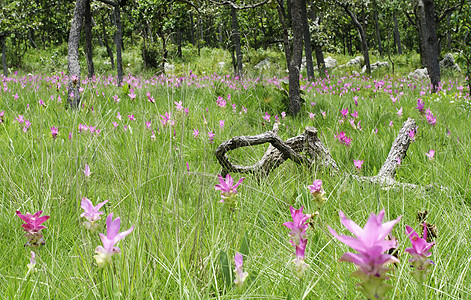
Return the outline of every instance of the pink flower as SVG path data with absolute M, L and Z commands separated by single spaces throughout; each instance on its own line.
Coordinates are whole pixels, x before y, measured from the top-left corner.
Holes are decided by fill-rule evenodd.
M 319 205 L 322 205 L 325 201 L 326 200 L 324 196 L 325 194 L 325 192 L 322 187 L 322 180 L 318 179 L 317 179 L 315 180 L 314 180 L 312 185 L 308 185 L 308 188 L 310 192 L 313 196 L 316 201 L 317 201 Z
M 359 117 L 358 112 L 359 111 L 354 111 L 351 115 L 352 117 L 356 119 L 357 118 Z
M 270 120 L 271 116 L 267 113 L 269 112 L 265 112 L 265 115 L 262 117 L 265 121 L 270 122 Z
M 403 108 L 402 107 L 399 109 L 396 108 L 398 116 L 402 116 L 403 112 Z
M 198 137 L 200 132 L 199 131 L 198 129 L 194 129 L 193 131 L 195 132 L 193 132 L 194 138 L 197 138 Z
M 146 93 L 147 98 L 148 96 L 148 101 L 152 103 L 155 103 L 155 101 L 153 97 L 151 95 L 149 91 L 148 93 Z
M 341 113 L 343 118 L 347 118 L 348 116 L 348 108 L 347 108 L 340 110 L 340 114 Z
M 406 133 L 409 135 L 409 136 L 411 140 L 411 141 L 415 141 L 414 136 L 415 138 L 416 131 L 413 129 L 411 129 L 411 130 Z
M 118 95 L 116 95 L 112 96 L 112 97 L 117 104 L 120 100 L 120 97 L 119 99 Z
M 427 109 L 426 118 L 427 122 L 431 125 L 434 126 L 436 123 L 436 116 L 435 118 L 429 109 Z
M 58 128 L 57 128 L 53 126 L 52 128 L 51 126 L 51 134 L 53 139 L 55 139 L 57 137 L 58 133 Z
M 362 165 L 364 162 L 364 160 L 355 160 L 354 158 L 353 162 L 354 160 L 354 167 L 359 171 L 361 170 L 362 166 Z
M 426 225 L 424 222 L 423 238 L 420 238 L 419 236 L 410 226 L 406 225 L 406 234 L 408 235 L 412 245 L 412 247 L 404 250 L 413 256 L 409 259 L 410 265 L 416 269 L 412 273 L 415 279 L 422 283 L 425 279 L 428 272 L 428 267 L 433 264 L 434 264 L 429 258 L 432 254 L 430 250 L 435 244 L 435 242 L 429 243 L 427 241 L 427 232 L 428 230 Z
M 218 106 L 224 108 L 225 108 L 227 103 L 225 99 L 223 97 L 219 96 L 217 97 L 217 101 L 216 101 Z
M 27 132 L 27 131 L 31 125 L 32 124 L 29 120 L 25 120 L 23 130 L 22 128 L 23 132 Z
M 220 128 L 224 128 L 225 124 L 225 120 L 219 120 L 219 124 Z
M 182 101 L 176 102 L 175 100 L 174 102 L 176 110 L 181 111 L 184 109 L 183 104 L 182 106 Z
M 36 263 L 36 255 L 34 251 L 31 251 L 30 262 L 27 266 L 28 266 L 28 268 L 29 272 L 33 273 L 37 271 L 36 267 L 35 269 Z
M 98 246 L 95 251 L 96 255 L 94 257 L 96 261 L 99 268 L 102 268 L 111 263 L 111 256 L 117 253 L 121 253 L 121 250 L 117 247 L 115 245 L 126 236 L 132 232 L 134 228 L 134 226 L 127 230 L 123 232 L 119 233 L 120 227 L 120 218 L 113 219 L 113 213 L 108 215 L 106 220 L 107 232 L 106 236 L 102 233 L 99 234 L 103 244 L 103 246 Z
M 151 127 L 151 121 L 146 121 L 145 124 L 147 129 L 150 129 Z
M 136 94 L 134 93 L 134 89 L 131 89 L 130 92 L 131 93 L 127 95 L 129 96 L 131 100 L 134 100 L 136 98 Z
M 95 206 L 94 207 L 92 203 L 88 198 L 84 197 L 83 197 L 81 201 L 81 207 L 84 211 L 80 216 L 88 220 L 84 222 L 84 226 L 85 226 L 87 230 L 92 230 L 90 231 L 95 232 L 99 225 L 95 222 L 98 221 L 103 213 L 104 212 L 98 210 L 110 200 L 106 200 L 100 203 Z
M 15 211 L 18 217 L 26 223 L 20 225 L 26 233 L 26 235 L 24 235 L 28 238 L 28 242 L 24 246 L 30 246 L 36 248 L 40 246 L 45 244 L 44 239 L 43 241 L 43 236 L 40 232 L 41 230 L 47 228 L 41 224 L 48 220 L 50 216 L 40 216 L 42 213 L 42 211 L 39 211 L 33 214 L 33 215 L 28 212 L 24 215 L 19 212 L 21 211 Z
M 234 258 L 235 266 L 235 271 L 234 269 L 235 274 L 235 278 L 236 277 L 234 281 L 235 285 L 240 288 L 244 283 L 248 275 L 248 273 L 247 272 L 243 272 L 243 256 L 238 252 L 236 252 L 236 254 Z
M 135 118 L 133 114 L 129 115 L 128 116 L 129 120 L 131 121 L 135 121 Z
M 417 101 L 417 105 L 416 109 L 419 110 L 420 113 L 423 114 L 424 106 L 424 101 L 423 103 L 422 99 L 419 98 Z
M 46 106 L 43 100 L 41 99 L 39 99 L 39 105 L 42 106 Z
M 212 130 L 208 132 L 208 139 L 210 143 L 213 143 L 214 141 L 214 137 L 215 135 L 212 131 Z
M 358 106 L 358 96 L 354 96 L 353 99 L 356 106 Z
M 349 145 L 350 147 L 351 142 L 353 139 L 346 136 L 345 132 L 340 132 L 335 136 L 341 144 L 343 144 L 348 147 Z
M 356 236 L 356 238 L 344 235 L 338 235 L 332 228 L 328 226 L 330 233 L 337 239 L 360 253 L 345 253 L 339 260 L 344 261 L 351 262 L 357 265 L 360 271 L 366 275 L 370 276 L 381 277 L 388 269 L 384 266 L 390 263 L 397 263 L 400 261 L 392 255 L 383 253 L 396 246 L 396 242 L 394 239 L 388 240 L 386 238 L 396 223 L 400 222 L 401 216 L 394 220 L 381 224 L 385 213 L 384 209 L 377 215 L 372 212 L 364 228 L 360 227 L 351 220 L 346 218 L 345 214 L 341 210 L 339 214 L 343 225 Z
M 433 160 L 434 159 L 435 151 L 436 150 L 430 150 L 429 152 L 425 154 L 428 158 L 429 160 Z
M 83 171 L 84 175 L 88 178 L 92 173 L 88 164 L 87 165 L 86 163 Z
M 312 121 L 313 120 L 316 114 L 315 114 L 311 112 L 309 113 L 309 117 Z
M 281 112 L 281 115 L 282 119 L 285 119 L 286 115 L 286 112 L 282 111 L 284 112 Z
M 234 198 L 237 194 L 237 187 L 244 181 L 245 177 L 243 177 L 235 184 L 234 185 L 234 180 L 231 176 L 230 174 L 227 174 L 225 179 L 220 175 L 218 173 L 219 184 L 215 185 L 215 190 L 220 190 L 221 194 L 222 200 L 218 202 L 225 203 L 226 201 L 230 201 L 229 202 L 234 199 Z
M 122 117 L 118 111 L 116 117 L 119 121 L 120 119 L 121 121 Z
M 164 126 L 168 124 L 172 125 L 171 118 L 171 114 L 167 112 L 166 111 L 164 115 L 160 115 L 160 116 L 162 119 L 161 121 L 163 125 Z
M 24 123 L 25 120 L 23 116 L 22 115 L 18 115 L 18 117 L 14 119 L 17 121 L 19 121 L 17 122 L 21 124 Z
M 326 119 L 326 112 L 325 111 L 321 111 L 321 113 L 323 117 L 323 119 Z
M 312 215 L 307 215 L 302 213 L 303 209 L 303 206 L 297 210 L 290 206 L 290 211 L 292 218 L 293 222 L 286 222 L 282 224 L 291 230 L 289 234 L 290 239 L 290 243 L 294 246 L 299 244 L 301 239 L 304 239 L 306 236 L 305 231 L 310 225 L 304 224 Z

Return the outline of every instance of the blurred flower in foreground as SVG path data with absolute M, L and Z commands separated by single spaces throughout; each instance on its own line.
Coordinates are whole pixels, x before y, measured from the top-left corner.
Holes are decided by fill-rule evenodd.
M 339 261 L 344 261 L 351 262 L 357 265 L 358 269 L 352 275 L 359 278 L 362 282 L 358 286 L 359 289 L 367 299 L 385 299 L 385 293 L 393 287 L 382 282 L 389 278 L 384 274 L 390 270 L 386 265 L 392 263 L 399 263 L 397 258 L 385 252 L 397 245 L 395 239 L 386 239 L 388 235 L 396 223 L 400 222 L 401 216 L 394 220 L 382 224 L 385 212 L 384 209 L 377 215 L 372 212 L 364 228 L 360 227 L 351 220 L 346 218 L 345 214 L 341 210 L 339 213 L 342 224 L 357 237 L 356 238 L 344 235 L 338 235 L 329 225 L 328 228 L 331 234 L 337 239 L 348 246 L 360 252 L 356 253 L 347 252 L 341 257 Z
M 120 219 L 119 217 L 113 220 L 113 213 L 108 215 L 106 220 L 107 228 L 107 232 L 106 236 L 102 233 L 99 234 L 103 244 L 103 246 L 98 246 L 95 251 L 96 255 L 94 257 L 96 261 L 99 268 L 102 268 L 112 263 L 111 262 L 112 255 L 121 253 L 121 250 L 115 246 L 118 242 L 133 231 L 134 225 L 126 231 L 119 233 L 120 227 Z
M 84 197 L 83 197 L 81 201 L 81 207 L 84 211 L 80 216 L 86 218 L 84 219 L 88 220 L 83 223 L 86 229 L 92 231 L 90 232 L 95 232 L 99 225 L 95 222 L 100 219 L 100 215 L 104 214 L 102 213 L 104 212 L 98 210 L 110 200 L 106 200 L 100 203 L 95 206 L 94 207 L 92 203 L 88 198 Z
M 415 268 L 415 270 L 411 272 L 414 278 L 419 282 L 424 282 L 426 278 L 427 273 L 431 271 L 428 269 L 433 263 L 429 258 L 432 254 L 430 251 L 435 242 L 427 243 L 427 227 L 424 222 L 423 238 L 420 238 L 419 236 L 410 226 L 406 225 L 406 234 L 408 235 L 412 245 L 412 247 L 404 250 L 413 256 L 409 260 L 411 267 Z
M 28 242 L 24 245 L 29 247 L 36 248 L 40 246 L 45 244 L 41 230 L 47 228 L 41 224 L 48 220 L 50 216 L 40 216 L 42 213 L 42 211 L 39 211 L 33 214 L 33 215 L 28 212 L 24 215 L 19 212 L 21 211 L 16 211 L 17 216 L 25 222 L 21 226 L 26 233 L 26 235 L 24 235 L 28 238 Z
M 235 266 L 235 274 L 236 278 L 235 278 L 234 282 L 237 287 L 241 288 L 245 281 L 248 275 L 248 273 L 247 272 L 243 272 L 243 256 L 238 252 L 237 252 L 234 258 Z

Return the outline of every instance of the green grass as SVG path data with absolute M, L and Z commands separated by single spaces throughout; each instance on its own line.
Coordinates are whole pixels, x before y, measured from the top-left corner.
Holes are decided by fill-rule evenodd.
M 395 105 L 388 94 L 364 87 L 381 80 L 380 76 L 363 81 L 361 77 L 333 77 L 326 85 L 334 90 L 349 83 L 362 89 L 342 95 L 316 92 L 319 84 L 304 96 L 306 102 L 299 117 L 283 119 L 279 134 L 284 139 L 300 134 L 305 126 L 315 126 L 321 133 L 320 137 L 343 171 L 354 174 L 353 159 L 365 160 L 362 175 L 373 176 L 378 172 L 403 122 L 409 117 L 415 118 L 419 127 L 418 133 L 396 175 L 398 181 L 422 185 L 434 183 L 449 188 L 448 194 L 436 190 L 425 193 L 401 189 L 383 190 L 374 185 L 362 184 L 343 176 L 333 176 L 316 169 L 301 168 L 291 161 L 287 161 L 267 177 L 259 178 L 248 174 L 239 189 L 239 209 L 231 213 L 220 202 L 220 193 L 214 189 L 220 168 L 213 152 L 220 143 L 236 135 L 255 135 L 271 129 L 272 123 L 263 122 L 264 112 L 280 116 L 283 106 L 273 84 L 252 83 L 249 79 L 247 89 L 232 89 L 220 79 L 200 81 L 208 87 L 160 85 L 160 79 L 147 74 L 135 79 L 137 99 L 133 102 L 118 86 L 104 85 L 105 79 L 84 85 L 83 109 L 67 110 L 64 103 L 57 103 L 58 96 L 65 100 L 65 84 L 59 88 L 50 80 L 27 81 L 35 76 L 17 77 L 4 83 L 9 89 L 0 93 L 0 111 L 5 110 L 5 122 L 0 125 L 0 261 L 0 298 L 5 299 L 206 299 L 260 298 L 265 299 L 353 299 L 362 297 L 355 289 L 358 280 L 349 275 L 356 269 L 353 265 L 337 261 L 341 255 L 351 249 L 335 240 L 326 230 L 327 224 L 342 234 L 349 234 L 339 223 L 338 210 L 344 211 L 348 217 L 363 226 L 370 213 L 386 209 L 386 221 L 403 216 L 392 232 L 397 239 L 401 264 L 391 269 L 389 282 L 394 288 L 388 295 L 393 299 L 465 299 L 471 297 L 470 280 L 471 195 L 469 181 L 470 168 L 469 101 L 455 95 L 462 79 L 445 84 L 452 89 L 440 95 L 419 95 L 420 87 L 427 83 L 407 81 L 395 76 L 385 80 L 385 86 L 405 93 Z M 135 224 L 135 230 L 118 244 L 123 253 L 114 255 L 111 267 L 99 271 L 93 258 L 95 248 L 102 243 L 97 234 L 89 234 L 82 225 L 80 203 L 83 196 L 95 203 L 110 199 L 104 207 L 105 216 L 112 212 L 122 220 L 122 232 Z M 290 220 L 289 204 L 297 208 L 304 204 L 306 213 L 313 213 L 316 208 L 306 187 L 315 179 L 322 179 L 327 199 L 314 230 L 309 228 L 306 258 L 309 267 L 303 279 L 295 278 L 292 263 L 294 249 L 288 241 L 288 230 L 281 224 Z M 431 259 L 436 263 L 422 291 L 410 274 L 409 255 L 403 252 L 410 244 L 404 232 L 406 223 L 418 231 L 417 210 L 429 210 L 428 222 L 436 224 L 439 232 Z M 38 253 L 38 272 L 27 275 L 30 248 L 22 246 L 27 242 L 14 210 L 33 212 L 40 210 L 51 216 L 44 231 L 46 243 Z M 250 275 L 242 290 L 226 285 L 220 262 L 220 251 L 226 252 L 232 270 L 234 253 L 245 248 L 244 268 Z M 204 49 L 203 59 L 177 63 L 176 76 L 193 70 L 196 75 L 213 74 L 221 55 L 230 66 L 230 56 L 217 50 Z M 228 155 L 238 164 L 249 165 L 260 159 L 267 145 L 235 150 Z M 341 108 L 359 111 L 362 131 L 338 122 Z M 433 128 L 414 108 L 420 96 L 438 119 Z M 338 143 L 334 135 L 342 130 L 354 139 L 349 149 Z M 102 128 L 100 135 L 76 132 L 80 123 Z M 175 122 L 175 127 L 161 127 L 160 118 L 167 111 L 171 112 Z M 14 119 L 20 114 L 31 121 L 31 128 L 25 133 Z M 225 109 L 216 106 L 217 95 L 232 98 Z M 182 101 L 190 115 L 175 110 L 173 101 Z M 431 149 L 437 150 L 435 161 L 429 161 L 424 154 Z M 85 164 L 89 164 L 93 173 L 88 180 L 82 173 Z M 59 126 L 59 138 L 52 139 L 50 133 L 51 126 Z M 151 121 L 157 138 L 153 140 L 145 121 Z M 207 134 L 210 129 L 216 134 L 214 144 L 208 141 Z M 155 105 L 147 101 L 147 91 L 156 99 Z M 202 133 L 197 139 L 192 136 L 195 127 Z M 402 105 L 404 113 L 401 119 L 396 113 Z M 48 106 L 40 108 L 38 100 L 43 99 Z M 358 108 L 352 102 L 355 95 L 359 97 Z M 247 114 L 239 114 L 243 104 L 248 110 Z M 120 95 L 120 103 L 113 102 L 113 95 Z M 136 122 L 127 120 L 130 113 L 135 115 Z M 225 119 L 225 126 L 222 130 L 217 123 Z M 237 113 L 232 112 L 231 103 L 236 103 Z M 123 117 L 122 122 L 115 118 L 118 111 Z M 309 120 L 309 112 L 317 113 L 313 120 Z M 327 119 L 322 118 L 321 111 L 326 111 Z M 97 232 L 106 232 L 103 224 Z M 411 91 L 409 83 L 419 88 Z M 120 123 L 116 131 L 111 124 Z M 242 175 L 232 174 L 237 180 Z M 19 100 L 12 98 L 18 92 Z

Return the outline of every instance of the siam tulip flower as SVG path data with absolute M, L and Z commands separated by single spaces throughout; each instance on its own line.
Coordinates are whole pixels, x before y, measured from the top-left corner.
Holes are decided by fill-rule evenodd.
M 310 192 L 313 196 L 316 202 L 321 206 L 325 201 L 326 200 L 324 196 L 325 194 L 325 192 L 322 187 L 322 180 L 318 179 L 317 179 L 315 180 L 314 180 L 312 185 L 308 185 L 308 188 Z
M 233 112 L 234 113 L 236 113 L 237 108 L 235 103 L 232 104 Z
M 19 96 L 17 92 L 14 96 L 13 94 L 13 98 L 16 100 L 18 100 Z
M 355 122 L 355 120 L 354 119 L 350 119 L 348 120 L 353 129 L 357 129 Z
M 58 103 L 62 103 L 62 100 L 60 95 L 59 94 L 57 101 Z
M 309 113 L 309 117 L 312 121 L 313 120 L 316 114 L 311 112 Z
M 236 195 L 237 197 L 237 187 L 244 181 L 245 177 L 243 177 L 235 184 L 234 185 L 234 180 L 231 176 L 230 174 L 227 174 L 225 179 L 220 175 L 218 173 L 218 176 L 219 184 L 215 185 L 215 190 L 220 190 L 221 192 L 221 198 L 223 199 L 218 202 L 222 203 L 226 203 L 228 207 L 228 208 L 232 210 L 236 208 L 237 204 Z
M 213 144 L 212 143 L 214 142 L 214 137 L 215 135 L 212 131 L 212 130 L 208 132 L 208 137 L 209 143 Z
M 199 131 L 198 129 L 194 129 L 193 131 L 195 132 L 193 132 L 194 138 L 197 138 L 198 137 L 200 132 Z
M 46 105 L 42 99 L 39 99 L 39 104 L 40 106 L 44 106 L 45 108 Z
M 354 111 L 351 115 L 352 117 L 356 119 L 357 118 L 359 117 L 358 112 L 359 111 Z
M 182 101 L 177 102 L 175 101 L 174 100 L 175 108 L 177 111 L 182 111 L 184 108 L 182 104 Z
M 122 119 L 122 115 L 121 117 L 120 112 L 117 112 L 116 118 L 121 121 Z
M 393 121 L 391 120 L 389 124 L 390 127 L 393 127 Z
M 81 208 L 85 211 L 79 216 L 83 217 L 87 220 L 83 224 L 87 230 L 90 230 L 91 232 L 95 232 L 99 225 L 99 224 L 95 223 L 100 219 L 100 215 L 104 214 L 102 213 L 104 212 L 98 210 L 110 200 L 104 200 L 106 201 L 100 203 L 95 206 L 94 207 L 92 203 L 88 198 L 84 197 L 83 197 L 81 201 Z
M 275 120 L 275 123 L 280 123 L 280 121 L 278 115 L 276 115 L 274 116 Z
M 30 273 L 35 273 L 37 270 L 35 266 L 36 266 L 36 255 L 34 251 L 31 251 L 30 263 L 27 265 L 29 274 Z
M 58 128 L 57 128 L 53 126 L 52 128 L 51 126 L 51 134 L 53 139 L 55 139 L 57 137 L 58 133 Z
M 135 117 L 132 113 L 131 115 L 128 115 L 129 120 L 131 121 L 135 121 Z
M 289 233 L 290 239 L 290 243 L 295 247 L 295 251 L 296 259 L 294 259 L 296 276 L 301 278 L 308 266 L 304 261 L 305 257 L 305 250 L 307 242 L 306 233 L 306 229 L 310 226 L 304 223 L 312 216 L 310 215 L 302 214 L 303 207 L 297 210 L 290 206 L 290 211 L 293 221 L 284 223 L 282 224 L 292 231 Z
M 265 114 L 262 118 L 269 123 L 270 123 L 271 116 L 267 113 L 269 112 L 265 112 Z
M 154 130 L 152 130 L 151 139 L 151 140 L 155 141 L 156 140 L 156 136 Z
M 415 138 L 416 131 L 413 129 L 411 129 L 411 130 L 406 133 L 409 135 L 409 136 L 411 140 L 411 141 L 415 141 L 414 136 Z
M 435 118 L 429 109 L 427 109 L 426 118 L 427 122 L 431 125 L 434 126 L 436 123 L 436 116 Z
M 114 127 L 115 130 L 117 128 L 119 124 L 116 122 L 112 122 L 112 123 Z
M 236 278 L 235 278 L 234 282 L 237 287 L 241 288 L 245 281 L 248 275 L 248 273 L 247 272 L 243 272 L 243 256 L 238 252 L 236 252 L 236 254 L 234 258 L 235 266 L 235 271 L 234 269 L 235 275 Z
M 68 139 L 71 140 L 73 135 L 72 132 L 69 132 Z
M 189 164 L 187 161 L 186 164 L 187 172 L 190 172 Z
M 356 107 L 357 105 L 358 107 L 358 96 L 354 96 L 353 99 Z
M 148 96 L 148 101 L 152 103 L 155 103 L 155 101 L 153 97 L 151 95 L 149 91 L 148 93 L 146 93 L 147 98 Z
M 33 214 L 33 215 L 28 212 L 24 215 L 19 212 L 21 211 L 16 211 L 17 216 L 25 222 L 21 226 L 26 233 L 26 235 L 24 235 L 28 238 L 28 242 L 24 246 L 29 246 L 33 248 L 37 248 L 41 245 L 45 244 L 41 230 L 47 228 L 41 224 L 48 220 L 50 216 L 40 216 L 42 213 L 42 211 L 39 211 Z
M 434 159 L 435 151 L 436 150 L 431 150 L 427 153 L 424 154 L 428 157 L 429 160 L 433 160 Z
M 412 247 L 404 250 L 413 256 L 409 260 L 411 267 L 415 268 L 415 270 L 411 272 L 414 278 L 419 282 L 424 282 L 427 274 L 430 270 L 428 269 L 430 265 L 435 264 L 428 258 L 433 254 L 429 251 L 436 242 L 428 243 L 427 240 L 427 232 L 428 230 L 426 224 L 424 224 L 423 238 L 420 238 L 418 235 L 410 226 L 406 225 L 406 234 L 408 235 L 412 245 Z
M 119 103 L 120 99 L 118 96 L 119 95 L 116 95 L 112 96 L 113 100 L 117 103 Z
M 325 111 L 321 111 L 321 113 L 323 117 L 323 119 L 326 119 L 326 112 Z
M 382 224 L 385 212 L 384 209 L 377 215 L 372 212 L 364 228 L 360 227 L 351 220 L 346 218 L 345 214 L 341 210 L 339 214 L 343 225 L 356 236 L 356 238 L 344 235 L 338 235 L 329 225 L 328 228 L 331 234 L 338 240 L 350 247 L 360 252 L 356 253 L 347 252 L 341 257 L 339 261 L 344 261 L 351 262 L 357 265 L 358 270 L 351 275 L 359 278 L 363 282 L 359 284 L 359 290 L 365 295 L 367 299 L 385 299 L 385 293 L 392 287 L 382 282 L 388 278 L 384 275 L 389 270 L 386 266 L 387 264 L 400 262 L 397 258 L 385 252 L 397 245 L 395 239 L 386 239 L 395 224 L 400 221 L 401 216 L 394 220 Z
M 424 113 L 424 101 L 423 103 L 422 99 L 419 98 L 417 101 L 417 106 L 416 108 L 420 113 L 421 114 L 423 115 Z
M 24 123 L 25 119 L 24 120 L 24 116 L 20 115 L 18 115 L 18 117 L 14 119 L 17 121 L 19 121 L 17 122 L 21 124 Z
M 171 125 L 171 114 L 167 112 L 166 111 L 164 115 L 160 115 L 160 116 L 162 119 L 161 121 L 164 127 L 165 126 L 168 124 Z
M 103 246 L 98 246 L 94 252 L 98 254 L 94 256 L 97 264 L 100 269 L 106 266 L 111 263 L 112 254 L 121 253 L 121 250 L 117 247 L 115 245 L 126 236 L 132 232 L 135 226 L 133 226 L 126 231 L 119 233 L 120 225 L 120 219 L 119 217 L 113 220 L 113 213 L 108 215 L 106 220 L 107 232 L 106 236 L 102 233 L 99 234 L 103 244 Z
M 340 110 L 340 114 L 341 113 L 343 118 L 347 118 L 348 116 L 348 108 L 347 108 Z
M 227 103 L 226 101 L 223 97 L 219 96 L 218 95 L 217 100 L 216 102 L 219 107 L 224 108 L 225 108 Z
M 345 132 L 341 132 L 336 135 L 335 136 L 341 144 L 343 144 L 348 147 L 350 146 L 351 142 L 353 139 L 346 136 Z
M 284 112 L 281 112 L 281 116 L 283 120 L 284 120 L 286 116 L 286 112 L 282 111 Z
M 130 92 L 131 93 L 127 95 L 129 96 L 131 100 L 134 100 L 136 98 L 136 94 L 134 93 L 134 89 L 131 89 Z
M 225 120 L 219 120 L 219 125 L 221 129 L 224 128 L 225 124 Z
M 146 121 L 145 124 L 147 129 L 150 129 L 151 127 L 151 121 Z
M 354 166 L 358 172 L 360 171 L 364 162 L 364 160 L 355 160 L 354 158 L 353 162 L 354 160 Z
M 22 128 L 23 132 L 27 132 L 27 131 L 31 125 L 32 124 L 29 120 L 25 120 L 23 130 Z
M 92 173 L 88 164 L 85 164 L 85 166 L 83 172 L 84 174 L 87 178 L 91 176 Z
M 397 114 L 400 118 L 403 114 L 403 107 L 402 107 L 399 109 L 396 108 L 397 112 Z

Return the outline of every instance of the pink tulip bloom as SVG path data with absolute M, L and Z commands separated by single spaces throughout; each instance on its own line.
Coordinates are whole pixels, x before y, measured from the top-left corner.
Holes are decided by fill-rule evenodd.
M 81 208 L 85 211 L 79 216 L 83 217 L 87 220 L 83 223 L 86 229 L 95 232 L 99 225 L 95 222 L 100 219 L 100 215 L 102 215 L 104 211 L 99 211 L 100 208 L 110 200 L 106 200 L 100 203 L 95 206 L 94 207 L 92 203 L 88 198 L 84 197 L 83 197 L 81 201 Z
M 174 102 L 176 110 L 181 111 L 184 109 L 183 104 L 182 106 L 182 101 L 176 102 L 175 100 Z
M 134 228 L 134 226 L 127 230 L 123 232 L 119 233 L 120 227 L 120 219 L 119 217 L 113 220 L 113 213 L 108 215 L 106 220 L 107 232 L 106 237 L 103 233 L 99 233 L 103 246 L 98 246 L 95 251 L 96 255 L 94 257 L 96 261 L 99 268 L 102 268 L 106 266 L 111 263 L 112 254 L 121 253 L 121 250 L 117 247 L 115 245 L 126 236 L 132 232 Z
M 317 201 L 319 205 L 322 205 L 325 201 L 326 200 L 324 196 L 325 194 L 325 192 L 322 187 L 322 180 L 318 179 L 317 179 L 315 180 L 314 180 L 312 185 L 308 185 L 308 188 L 310 192 L 313 196 L 316 201 Z
M 134 89 L 131 89 L 130 94 L 127 95 L 129 96 L 131 100 L 134 100 L 136 98 L 136 94 L 134 93 Z
M 364 162 L 364 160 L 355 160 L 354 158 L 353 162 L 354 160 L 354 167 L 359 171 L 360 171 Z
M 346 136 L 345 132 L 340 132 L 335 136 L 341 144 L 343 144 L 348 147 L 350 146 L 351 142 L 353 139 Z
M 219 125 L 221 129 L 224 128 L 225 124 L 225 120 L 219 120 Z
M 409 136 L 411 140 L 411 141 L 415 141 L 414 136 L 415 138 L 416 131 L 413 129 L 411 129 L 411 130 L 406 133 L 409 135 Z
M 199 131 L 198 129 L 194 129 L 193 136 L 194 134 L 194 138 L 197 138 L 198 137 L 200 132 Z
M 213 143 L 214 141 L 214 137 L 215 135 L 212 131 L 212 130 L 208 132 L 208 139 L 210 143 Z
M 435 151 L 436 150 L 430 150 L 429 152 L 425 154 L 428 158 L 429 160 L 433 160 L 434 159 Z
M 428 272 L 428 267 L 434 263 L 428 258 L 433 254 L 430 251 L 433 246 L 434 246 L 435 242 L 429 243 L 427 241 L 427 228 L 426 224 L 423 224 L 424 229 L 423 234 L 423 238 L 420 238 L 419 236 L 410 226 L 406 225 L 406 234 L 408 235 L 412 245 L 412 247 L 404 250 L 413 256 L 408 260 L 415 269 L 412 273 L 415 279 L 422 283 L 425 279 Z
M 21 226 L 26 233 L 26 237 L 28 238 L 28 242 L 24 245 L 36 248 L 45 243 L 43 239 L 43 236 L 40 230 L 47 228 L 41 224 L 48 220 L 51 216 L 40 216 L 42 213 L 42 211 L 39 211 L 33 214 L 33 215 L 28 212 L 24 215 L 19 212 L 21 211 L 16 211 L 17 216 L 25 222 Z
M 396 108 L 398 116 L 402 116 L 403 114 L 403 108 L 402 107 L 399 109 Z
M 52 128 L 51 126 L 51 132 L 52 138 L 56 139 L 55 138 L 57 137 L 58 133 L 58 128 L 57 128 L 53 126 Z
M 343 118 L 347 118 L 348 116 L 348 108 L 347 108 L 340 110 L 340 114 L 341 113 Z
M 132 113 L 131 115 L 128 115 L 129 120 L 131 121 L 135 121 L 135 117 Z
M 417 101 L 417 105 L 416 109 L 422 114 L 424 113 L 424 101 L 423 103 L 422 99 L 419 98 Z
M 271 116 L 267 113 L 269 112 L 265 112 L 265 114 L 262 118 L 269 123 L 271 118 Z
M 92 173 L 88 164 L 85 164 L 85 166 L 83 172 L 84 174 L 87 178 L 91 176 Z
M 310 215 L 302 214 L 303 207 L 297 210 L 290 206 L 290 211 L 293 221 L 283 223 L 283 225 L 292 230 L 289 234 L 290 238 L 290 242 L 295 248 L 295 253 L 296 257 L 293 261 L 295 265 L 295 270 L 297 277 L 301 278 L 308 266 L 304 261 L 305 257 L 305 251 L 307 243 L 306 229 L 310 226 L 304 223 L 312 216 Z
M 34 273 L 38 270 L 35 268 L 36 264 L 36 255 L 34 251 L 31 251 L 30 262 L 27 266 L 28 266 L 29 272 Z
M 219 202 L 224 203 L 231 200 L 236 196 L 237 192 L 237 187 L 244 181 L 245 177 L 243 177 L 235 184 L 234 185 L 234 180 L 231 176 L 230 174 L 227 174 L 225 179 L 220 175 L 218 173 L 219 184 L 215 185 L 215 190 L 220 190 L 221 192 L 221 196 L 223 199 Z
M 243 256 L 238 252 L 236 252 L 236 254 L 234 258 L 235 266 L 235 271 L 234 269 L 235 274 L 235 278 L 236 277 L 234 281 L 235 285 L 240 288 L 244 283 L 248 275 L 248 273 L 247 272 L 243 272 Z

